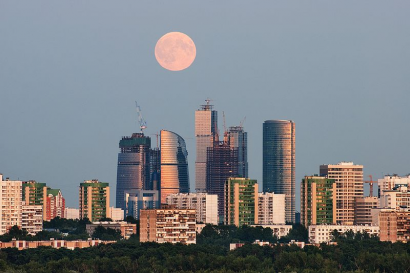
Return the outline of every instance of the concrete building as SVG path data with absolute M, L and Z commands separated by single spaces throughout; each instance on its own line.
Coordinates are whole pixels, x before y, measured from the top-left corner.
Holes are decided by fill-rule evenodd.
M 266 120 L 263 125 L 263 192 L 273 192 L 286 195 L 286 221 L 294 223 L 295 221 L 295 123 L 290 120 Z
M 235 148 L 237 149 L 238 157 L 238 177 L 248 177 L 248 170 L 247 149 L 248 145 L 247 144 L 247 132 L 245 132 L 243 126 L 241 125 L 239 126 L 231 126 L 225 134 L 224 137 L 226 142 L 230 143 L 231 148 Z
M 383 196 L 384 191 L 391 191 L 398 186 L 403 186 L 410 187 L 410 174 L 406 176 L 399 176 L 396 174 L 392 174 L 394 175 L 388 175 L 384 176 L 384 178 L 378 180 L 379 198 L 382 194 Z
M 372 223 L 372 209 L 377 208 L 379 204 L 379 201 L 377 197 L 357 197 L 355 200 L 355 211 L 354 209 L 355 217 L 355 225 L 371 225 Z
M 123 221 L 124 219 L 124 210 L 123 210 L 120 208 L 110 207 L 110 217 L 108 217 L 114 221 L 118 222 L 119 221 Z
M 201 193 L 192 193 L 186 194 L 180 193 L 178 194 L 172 194 L 167 196 L 166 201 L 167 205 L 173 206 L 178 209 L 196 209 L 196 222 L 200 223 L 218 225 L 218 196 L 213 194 Z
M 277 236 L 278 239 L 282 237 L 287 236 L 292 228 L 292 225 L 280 224 L 267 225 L 261 224 L 257 224 L 259 225 L 252 225 L 252 227 L 255 227 L 260 226 L 264 228 L 268 228 L 272 229 L 273 233 L 273 235 Z
M 125 200 L 125 217 L 130 216 L 134 217 L 135 219 L 139 219 L 140 215 L 140 210 L 145 209 L 155 209 L 160 208 L 160 198 L 158 190 L 130 190 L 125 192 L 124 196 Z
M 66 207 L 65 209 L 64 218 L 69 219 L 79 219 L 80 212 L 79 209 L 75 208 L 70 208 Z
M 161 136 L 160 143 L 160 151 L 161 155 L 160 157 L 161 167 L 160 176 L 161 186 L 160 190 L 161 202 L 162 204 L 166 203 L 166 198 L 169 194 L 182 193 L 189 193 L 189 181 L 188 160 L 187 158 L 188 154 L 185 142 L 183 138 L 177 134 L 173 132 L 165 130 L 161 130 L 160 135 Z
M 100 182 L 96 179 L 94 180 L 87 180 L 80 184 L 79 197 L 79 208 L 80 210 L 79 215 L 80 219 L 87 218 L 93 222 L 98 221 L 103 218 L 110 218 L 110 190 L 109 183 Z
M 394 209 L 381 209 L 376 215 L 376 221 L 380 226 L 380 241 L 401 242 L 406 243 L 410 241 L 410 212 L 408 208 L 396 210 Z
M 230 177 L 226 182 L 225 187 L 225 224 L 230 225 L 242 226 L 243 225 L 251 225 L 258 224 L 258 185 L 256 180 L 252 180 L 248 178 L 234 178 Z
M 363 225 L 365 226 L 359 225 L 310 225 L 308 229 L 309 231 L 309 242 L 313 244 L 327 243 L 332 241 L 332 232 L 336 229 L 340 235 L 346 232 L 351 230 L 355 233 L 360 231 L 361 233 L 365 232 L 369 234 L 370 236 L 374 235 L 379 236 L 379 226 L 369 225 Z
M 156 209 L 152 210 L 140 210 L 140 242 L 174 243 L 191 244 L 196 244 L 196 211 L 193 209 L 181 210 L 183 209 Z
M 135 224 L 131 224 L 123 221 L 119 222 L 110 222 L 105 221 L 101 222 L 92 222 L 92 224 L 88 224 L 86 225 L 86 229 L 87 233 L 91 236 L 94 232 L 97 227 L 101 226 L 107 229 L 108 228 L 114 229 L 120 231 L 123 238 L 125 239 L 129 239 L 132 235 L 137 233 L 137 225 Z
M 276 194 L 272 192 L 268 193 L 258 193 L 258 225 L 266 225 L 285 224 L 285 194 Z
M 210 100 L 206 100 L 206 105 L 201 105 L 201 108 L 195 111 L 195 125 L 196 147 L 195 175 L 196 192 L 206 192 L 206 183 L 207 161 L 207 148 L 212 147 L 217 135 L 218 129 L 217 111 L 213 110 L 213 105 L 210 105 Z
M 30 181 L 26 181 L 22 182 L 22 201 L 23 201 L 25 205 L 29 205 L 42 206 L 43 219 L 47 221 L 47 201 L 46 203 L 47 195 L 47 189 L 46 183 L 41 183 L 37 182 L 34 180 L 28 180 Z
M 21 229 L 25 229 L 30 235 L 34 235 L 39 232 L 43 230 L 43 206 L 41 205 L 23 205 L 22 208 L 22 216 Z
M 0 216 L 0 235 L 6 233 L 13 225 L 21 226 L 22 220 L 22 181 L 12 181 L 7 178 L 3 181 L 3 176 L 4 175 L 0 174 L 0 188 L 1 186 L 0 195 L 0 209 L 1 207 Z
M 334 179 L 336 184 L 336 224 L 353 225 L 354 222 L 355 198 L 363 197 L 363 165 L 354 165 L 353 162 L 342 162 L 335 165 L 320 165 L 320 176 L 327 176 L 328 179 Z
M 7 248 L 16 248 L 19 250 L 29 249 L 41 247 L 50 247 L 58 249 L 61 248 L 65 248 L 71 250 L 78 248 L 85 248 L 99 245 L 104 244 L 116 243 L 116 241 L 89 240 L 84 241 L 80 240 L 72 241 L 59 240 L 39 241 L 13 240 L 9 242 L 0 242 L 0 249 Z
M 53 189 L 47 188 L 47 193 L 45 205 L 46 211 L 45 215 L 45 219 L 43 218 L 45 221 L 49 221 L 55 218 L 56 217 L 65 218 L 65 199 L 59 189 Z
M 384 190 L 381 192 L 380 199 L 380 208 L 389 208 L 393 209 L 406 208 L 410 208 L 410 192 L 408 186 L 401 186 L 397 185 L 391 190 Z
M 306 228 L 310 225 L 327 224 L 336 224 L 336 185 L 335 180 L 317 176 L 305 176 L 301 184 L 301 209 L 300 213 L 301 217 L 301 222 Z

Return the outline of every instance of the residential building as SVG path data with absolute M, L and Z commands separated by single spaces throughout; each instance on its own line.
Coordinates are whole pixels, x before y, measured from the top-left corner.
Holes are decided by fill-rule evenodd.
M 391 190 L 386 190 L 381 191 L 380 200 L 380 208 L 389 208 L 393 209 L 406 208 L 410 208 L 410 193 L 409 189 L 407 185 L 399 186 L 401 185 L 397 185 Z
M 247 178 L 234 178 L 230 177 L 226 182 L 225 189 L 225 224 L 230 225 L 242 226 L 243 225 L 251 225 L 258 224 L 258 186 L 257 181 Z
M 275 235 L 278 239 L 282 237 L 287 236 L 292 228 L 292 225 L 280 224 L 269 224 L 267 225 L 263 224 L 259 224 L 257 225 L 252 225 L 252 227 L 255 227 L 260 226 L 264 228 L 269 228 L 273 231 L 273 235 Z
M 47 205 L 46 201 L 47 197 L 47 189 L 46 183 L 41 183 L 37 182 L 34 180 L 28 180 L 30 181 L 26 181 L 22 182 L 22 201 L 27 205 L 34 205 L 39 206 L 39 205 L 43 207 L 42 211 L 44 220 L 47 220 Z
M 238 177 L 248 177 L 248 171 L 247 148 L 247 132 L 245 132 L 242 125 L 238 126 L 235 126 L 229 127 L 228 131 L 226 132 L 225 141 L 229 143 L 232 148 L 236 148 L 238 152 Z
M 166 198 L 169 194 L 182 193 L 189 193 L 189 183 L 188 160 L 187 158 L 188 154 L 185 142 L 183 138 L 177 134 L 173 132 L 165 130 L 161 130 L 160 148 L 161 156 L 160 160 L 161 164 L 160 178 L 161 184 L 160 192 L 161 198 L 161 203 L 166 203 Z
M 79 215 L 80 219 L 87 218 L 92 222 L 98 221 L 103 218 L 110 218 L 110 190 L 109 183 L 100 182 L 96 179 L 94 180 L 87 180 L 80 184 L 79 199 L 79 206 L 80 210 Z
M 119 143 L 120 152 L 118 155 L 117 180 L 116 195 L 116 207 L 121 208 L 125 210 L 124 203 L 124 192 L 130 190 L 143 190 L 150 186 L 150 156 L 151 138 L 141 133 L 133 133 L 131 137 L 123 137 Z
M 410 187 L 410 174 L 409 174 L 405 176 L 400 176 L 396 174 L 392 174 L 394 175 L 385 175 L 383 179 L 378 179 L 378 184 L 379 198 L 382 194 L 383 196 L 384 191 L 391 191 L 398 186 L 403 186 Z
M 13 240 L 9 242 L 0 242 L 0 249 L 7 248 L 16 248 L 19 250 L 29 249 L 41 247 L 49 247 L 57 249 L 61 248 L 65 248 L 71 250 L 78 248 L 84 248 L 101 245 L 102 244 L 107 244 L 116 243 L 116 241 L 89 240 L 82 241 L 82 240 L 71 241 L 59 240 L 37 241 Z
M 193 209 L 181 210 L 183 209 L 155 209 L 153 210 L 141 210 L 140 215 L 140 242 L 174 243 L 191 244 L 196 244 L 196 211 Z
M 201 105 L 201 108 L 195 111 L 195 125 L 196 147 L 195 175 L 195 187 L 197 192 L 205 192 L 206 190 L 207 159 L 207 148 L 212 147 L 215 140 L 218 140 L 216 136 L 218 129 L 217 111 L 213 110 L 213 105 L 210 105 L 210 99 L 206 100 L 206 105 Z
M 65 209 L 64 218 L 69 219 L 79 219 L 80 217 L 80 213 L 79 209 L 75 208 L 71 208 L 67 207 Z
M 201 193 L 181 193 L 177 194 L 171 194 L 166 197 L 166 203 L 171 206 L 173 206 L 178 209 L 196 209 L 196 222 L 201 223 L 217 225 L 218 223 L 218 196 L 213 194 Z
M 380 241 L 401 242 L 406 243 L 410 241 L 410 212 L 407 208 L 405 209 L 394 210 L 386 209 L 382 209 L 377 216 L 380 227 Z
M 313 176 L 305 176 L 301 183 L 301 205 L 300 210 L 301 222 L 306 228 L 310 225 L 329 224 L 336 224 L 336 184 L 334 179 L 329 179 L 325 177 Z
M 145 209 L 155 209 L 160 208 L 160 199 L 158 190 L 131 190 L 125 192 L 125 217 L 130 216 L 134 217 L 135 219 L 139 219 L 140 215 L 140 210 Z
M 21 229 L 25 229 L 30 235 L 34 235 L 39 232 L 43 230 L 43 206 L 41 205 L 23 205 L 22 208 L 22 216 Z
M 123 221 L 124 219 L 124 210 L 123 210 L 120 208 L 110 207 L 110 216 L 109 218 L 114 221 L 118 222 L 119 221 Z
M 6 233 L 13 225 L 21 226 L 22 220 L 22 181 L 12 181 L 7 178 L 3 181 L 3 176 L 4 175 L 0 174 L 0 188 L 1 186 L 0 195 L 0 209 L 1 207 L 0 216 L 0 235 Z
M 46 211 L 44 220 L 49 221 L 55 218 L 56 217 L 65 218 L 65 198 L 63 197 L 60 189 L 53 189 L 47 188 L 47 192 L 45 205 Z
M 354 212 L 355 218 L 355 225 L 371 225 L 372 223 L 372 209 L 377 208 L 378 208 L 379 201 L 377 197 L 357 197 L 355 200 L 355 208 Z
M 295 219 L 295 123 L 290 120 L 266 120 L 263 125 L 263 192 L 273 192 L 286 195 L 286 221 L 294 223 Z
M 355 233 L 359 232 L 363 233 L 365 232 L 371 236 L 379 236 L 379 226 L 371 225 L 311 225 L 308 227 L 309 233 L 309 242 L 313 244 L 318 244 L 331 242 L 333 238 L 332 233 L 336 230 L 340 235 L 348 231 L 352 231 Z
M 102 221 L 104 222 L 92 222 L 92 224 L 87 224 L 86 226 L 86 230 L 87 232 L 91 237 L 95 230 L 98 226 L 101 226 L 107 229 L 108 228 L 116 230 L 121 232 L 122 237 L 125 239 L 129 239 L 132 235 L 137 233 L 137 225 L 135 224 L 131 224 L 123 221 L 117 222 L 112 221 L 114 222 Z
M 355 217 L 354 211 L 355 209 L 355 199 L 358 198 L 363 197 L 363 165 L 356 165 L 352 162 L 342 162 L 335 165 L 320 165 L 320 175 L 325 176 L 329 179 L 334 179 L 336 184 L 336 223 L 344 225 L 353 225 Z
M 285 224 L 285 194 L 276 194 L 272 192 L 268 193 L 258 193 L 258 225 L 268 225 Z
M 210 194 L 214 194 L 218 195 L 218 213 L 219 221 L 223 223 L 225 208 L 225 203 L 224 190 L 226 181 L 230 177 L 238 177 L 238 148 L 231 147 L 229 142 L 223 141 L 215 141 L 213 147 L 207 147 L 206 182 L 206 192 Z

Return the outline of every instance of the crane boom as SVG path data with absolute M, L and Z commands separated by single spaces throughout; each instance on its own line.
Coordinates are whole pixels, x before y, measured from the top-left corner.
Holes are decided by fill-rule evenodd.
M 137 102 L 138 101 L 135 101 L 136 105 L 136 107 L 138 115 L 138 120 L 140 127 L 141 133 L 143 133 L 143 130 L 147 128 L 147 124 L 142 115 L 142 112 L 140 107 Z

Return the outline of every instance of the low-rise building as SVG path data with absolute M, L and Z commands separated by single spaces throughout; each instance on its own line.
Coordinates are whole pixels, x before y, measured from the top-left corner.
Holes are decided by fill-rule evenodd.
M 93 222 L 92 224 L 88 224 L 86 225 L 86 229 L 87 233 L 91 236 L 94 232 L 97 227 L 101 226 L 105 228 L 109 228 L 114 229 L 120 231 L 123 238 L 128 239 L 129 239 L 131 235 L 136 234 L 137 230 L 137 228 L 136 224 L 132 224 L 125 222 Z
M 260 226 L 264 228 L 268 228 L 272 229 L 274 235 L 279 238 L 283 237 L 289 234 L 290 230 L 292 229 L 292 225 L 281 224 L 269 225 L 261 225 L 257 224 L 259 225 L 252 225 L 252 227 L 255 227 Z
M 218 223 L 218 195 L 214 194 L 200 193 L 180 193 L 176 194 L 171 194 L 166 197 L 166 203 L 171 206 L 175 206 L 175 208 L 182 209 L 196 209 L 196 219 L 197 223 L 201 223 L 217 225 Z
M 258 225 L 266 225 L 285 224 L 285 194 L 276 194 L 272 192 L 266 193 L 258 193 Z
M 193 209 L 156 209 L 152 210 L 140 210 L 140 242 L 174 243 L 191 244 L 196 244 L 196 211 Z
M 332 241 L 332 233 L 335 229 L 339 234 L 341 234 L 351 230 L 355 233 L 360 232 L 365 232 L 370 235 L 379 235 L 379 226 L 369 225 L 310 225 L 309 228 L 309 243 L 315 244 L 326 243 Z
M 89 240 L 84 241 L 82 240 L 71 241 L 59 240 L 37 241 L 13 240 L 9 242 L 0 242 L 0 249 L 5 248 L 16 248 L 19 250 L 42 247 L 50 247 L 58 249 L 61 248 L 66 248 L 72 250 L 76 248 L 85 248 L 95 246 L 102 244 L 116 243 L 116 241 Z

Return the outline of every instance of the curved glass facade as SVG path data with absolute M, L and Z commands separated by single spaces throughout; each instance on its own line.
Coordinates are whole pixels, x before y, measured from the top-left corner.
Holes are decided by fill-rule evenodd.
M 286 221 L 294 222 L 295 218 L 294 213 L 295 215 L 295 124 L 293 121 L 285 120 L 266 120 L 263 125 L 263 191 L 286 195 L 285 207 L 286 213 Z
M 160 150 L 161 154 L 161 179 L 160 177 L 161 185 L 161 203 L 166 203 L 166 198 L 169 194 L 180 193 L 189 193 L 189 181 L 188 162 L 187 158 L 188 154 L 185 142 L 183 138 L 177 134 L 171 131 L 161 130 Z

